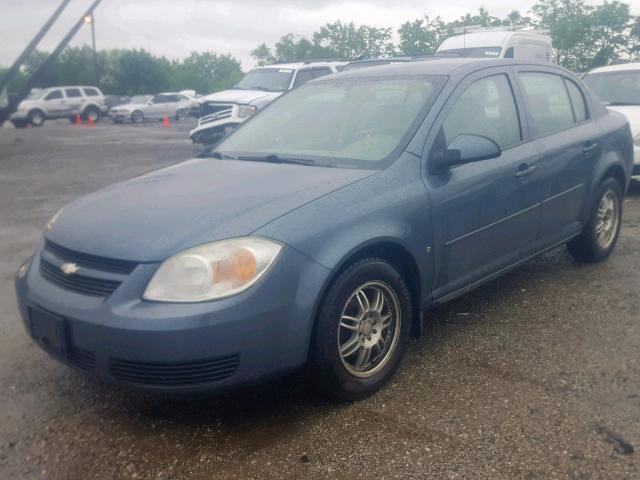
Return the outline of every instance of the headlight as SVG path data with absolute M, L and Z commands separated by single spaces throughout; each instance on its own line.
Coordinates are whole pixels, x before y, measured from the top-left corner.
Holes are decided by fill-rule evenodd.
M 17 272 L 17 278 L 21 280 L 25 277 L 27 273 L 33 257 L 29 257 L 19 268 Z
M 238 111 L 238 118 L 244 118 L 249 117 L 256 113 L 258 107 L 254 106 L 246 105 L 240 105 Z
M 63 210 L 64 209 L 61 209 L 53 215 L 47 224 L 45 230 L 47 232 L 51 231 L 53 227 L 54 226 Z
M 246 237 L 207 244 L 181 252 L 163 262 L 148 285 L 142 297 L 146 300 L 172 302 L 195 302 L 212 300 L 230 296 L 246 290 L 261 278 L 277 258 L 283 247 L 281 243 L 258 237 Z
M 640 148 L 640 133 L 639 133 L 635 135 L 633 139 L 634 145 L 639 146 Z

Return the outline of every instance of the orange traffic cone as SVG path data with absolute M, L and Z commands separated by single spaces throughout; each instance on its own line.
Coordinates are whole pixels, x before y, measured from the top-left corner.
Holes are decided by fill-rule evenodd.
M 168 116 L 164 116 L 162 123 L 162 126 L 165 128 L 170 128 L 171 126 L 171 122 L 170 124 L 169 118 Z
M 78 113 L 75 118 L 75 125 L 78 126 L 82 125 L 82 120 L 80 115 Z
M 88 116 L 87 125 L 87 126 L 91 127 L 95 127 L 96 126 L 95 122 L 91 116 Z

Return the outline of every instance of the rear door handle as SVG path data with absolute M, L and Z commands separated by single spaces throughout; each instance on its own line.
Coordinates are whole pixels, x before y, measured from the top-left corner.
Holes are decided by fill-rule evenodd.
M 525 178 L 534 173 L 538 166 L 534 165 L 522 164 L 519 168 L 519 170 L 515 173 L 515 177 L 520 178 Z

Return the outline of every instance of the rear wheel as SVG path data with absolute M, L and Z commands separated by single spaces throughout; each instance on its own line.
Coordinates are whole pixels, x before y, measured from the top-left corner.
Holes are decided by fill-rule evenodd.
M 315 327 L 311 351 L 310 370 L 314 384 L 335 398 L 349 401 L 365 398 L 383 386 L 392 376 L 399 364 L 407 344 L 410 329 L 411 311 L 411 301 L 409 291 L 403 278 L 393 266 L 384 260 L 376 258 L 368 258 L 352 264 L 337 278 L 329 289 L 322 303 Z
M 99 121 L 101 117 L 101 112 L 98 108 L 91 106 L 86 108 L 83 114 L 84 119 L 87 120 L 91 119 L 94 123 Z
M 596 262 L 606 259 L 614 249 L 618 239 L 622 216 L 623 202 L 622 188 L 617 180 L 609 178 L 604 180 L 598 189 L 598 193 L 587 224 L 582 233 L 568 244 L 568 250 L 577 260 L 588 262 Z
M 29 113 L 28 118 L 28 123 L 31 123 L 34 127 L 38 127 L 42 126 L 45 122 L 45 115 L 43 111 L 39 110 L 33 110 Z

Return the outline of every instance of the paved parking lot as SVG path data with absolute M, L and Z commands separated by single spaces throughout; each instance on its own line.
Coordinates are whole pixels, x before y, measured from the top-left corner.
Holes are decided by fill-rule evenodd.
M 430 313 L 425 337 L 412 341 L 404 364 L 392 384 L 369 400 L 349 405 L 334 405 L 313 394 L 298 375 L 260 389 L 226 397 L 185 402 L 143 396 L 100 385 L 52 361 L 27 338 L 17 315 L 12 285 L 12 273 L 34 248 L 49 217 L 69 201 L 108 184 L 189 158 L 196 150 L 186 137 L 191 124 L 179 124 L 165 130 L 158 124 L 114 126 L 103 122 L 95 128 L 71 126 L 68 122 L 50 122 L 42 128 L 0 130 L 0 479 L 66 479 L 397 478 L 459 479 L 640 479 L 640 444 L 640 183 L 634 183 L 628 196 L 621 238 L 616 253 L 604 264 L 584 266 L 574 263 L 561 248 L 488 285 Z

